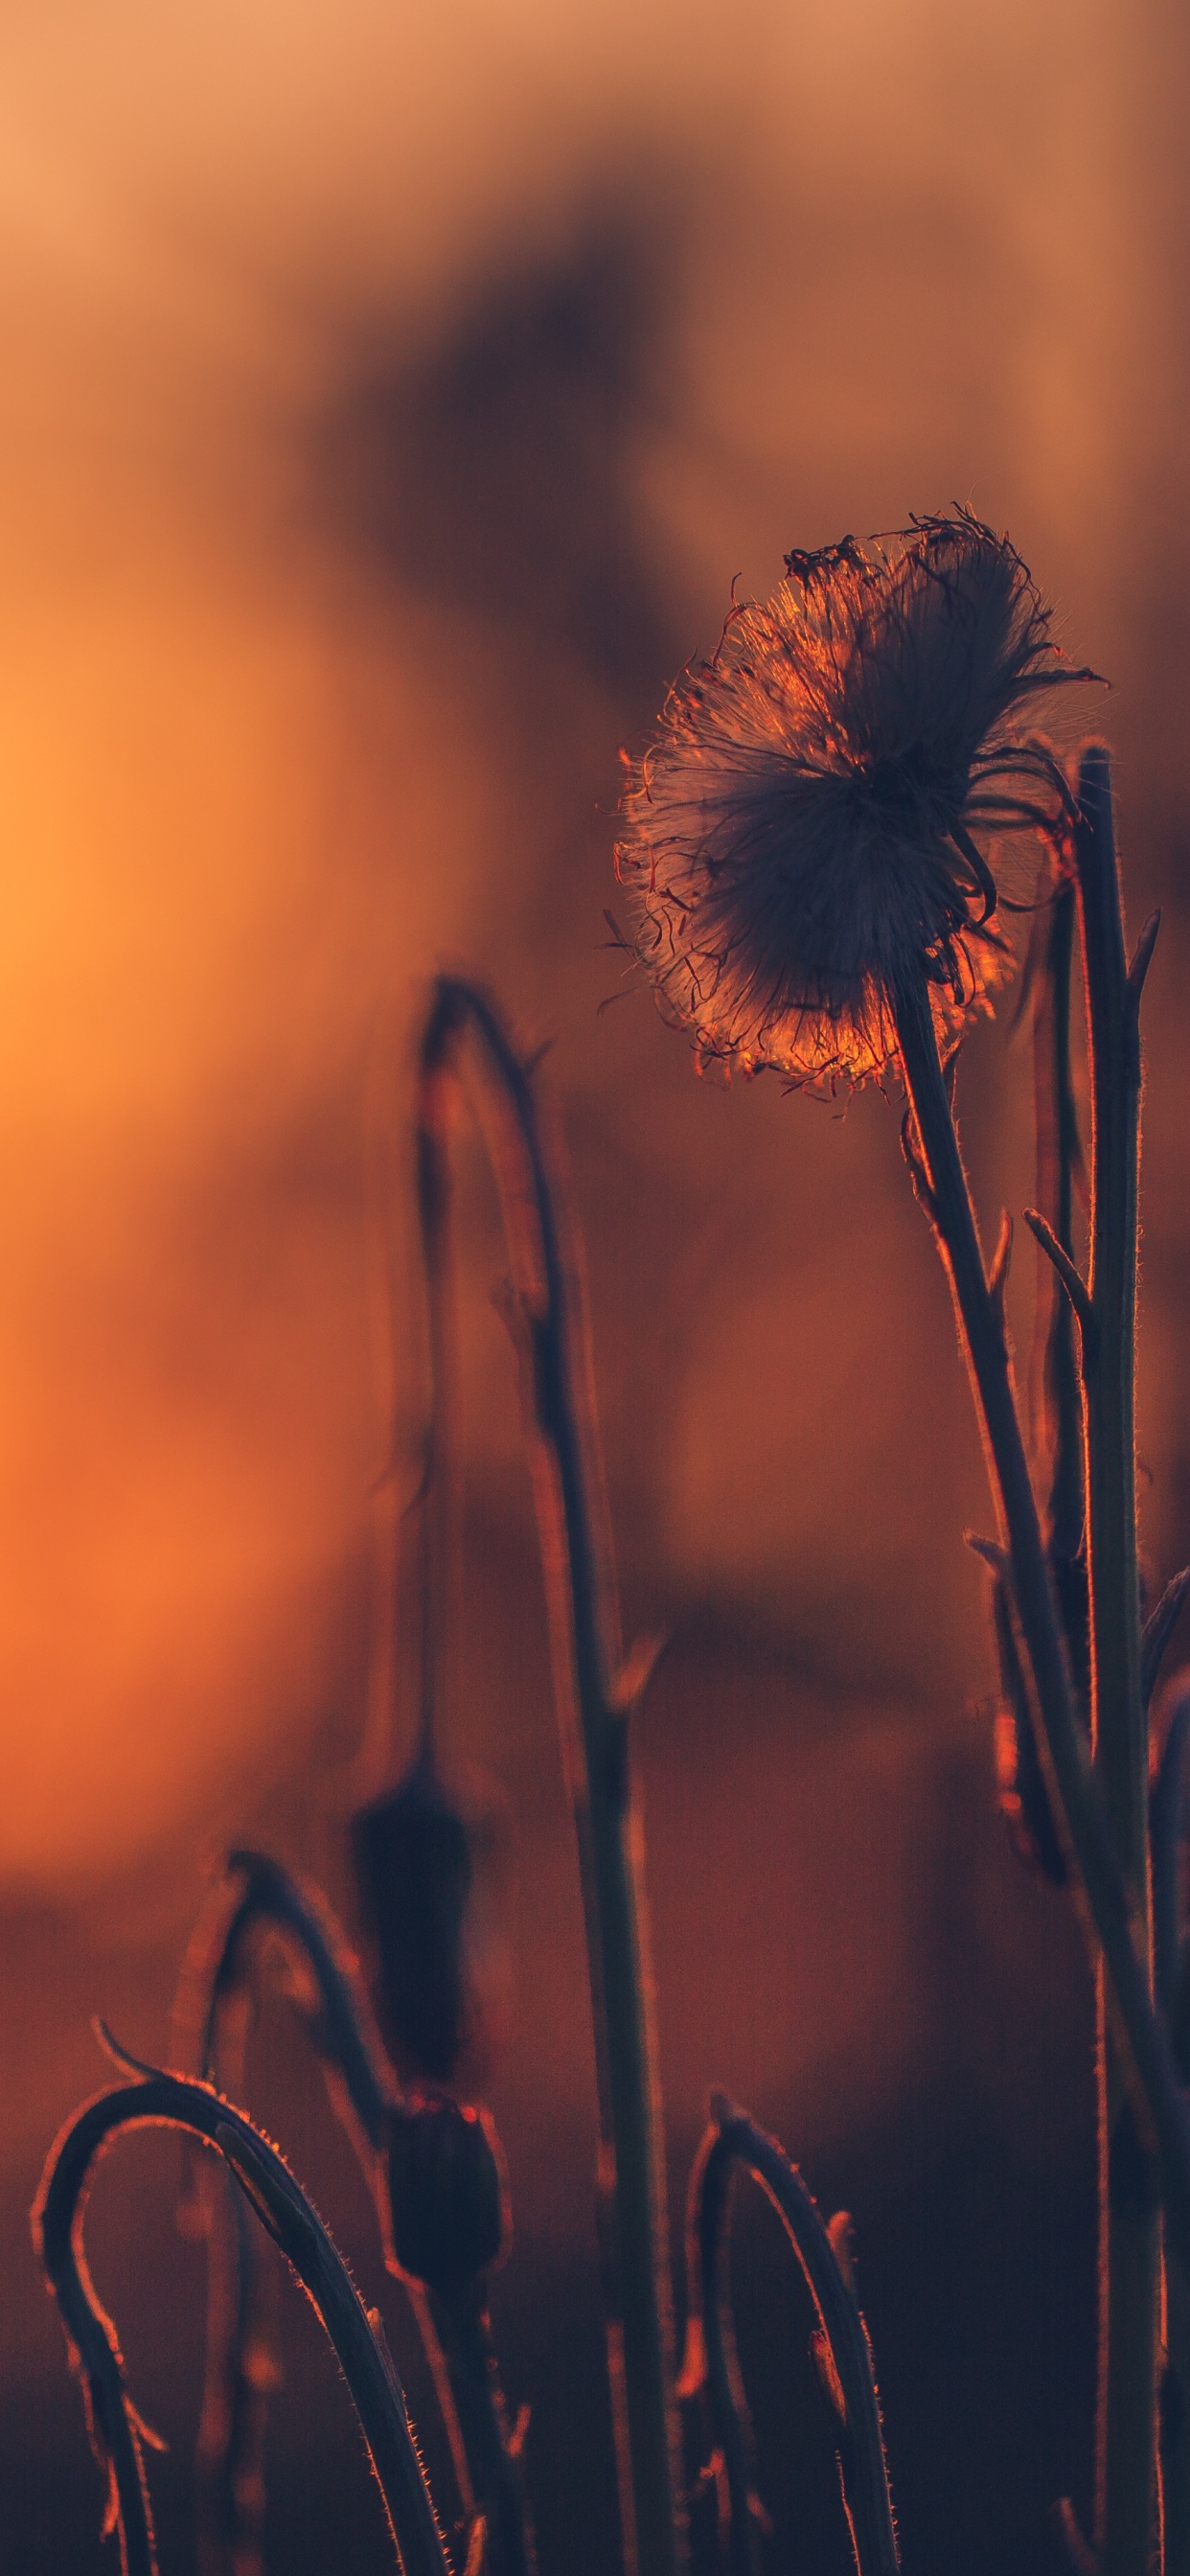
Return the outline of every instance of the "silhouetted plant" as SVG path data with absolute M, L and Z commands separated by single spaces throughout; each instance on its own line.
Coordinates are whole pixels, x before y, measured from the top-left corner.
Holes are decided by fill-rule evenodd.
M 855 2296 L 850 2254 L 850 2220 L 841 2212 L 826 2227 L 800 2174 L 779 2145 L 724 2096 L 716 2093 L 691 2177 L 687 2218 L 687 2330 L 681 2389 L 688 2398 L 705 2391 L 714 2442 L 723 2459 L 728 2502 L 729 2562 L 733 2576 L 759 2576 L 758 2532 L 767 2521 L 756 2488 L 747 2404 L 735 2354 L 728 2281 L 728 2226 L 733 2175 L 740 2168 L 754 2177 L 777 2211 L 806 2280 L 818 2320 L 811 2346 L 832 2423 L 844 2507 L 859 2576 L 897 2576 L 898 2555 L 869 2337 Z
M 731 610 L 716 657 L 675 684 L 653 744 L 630 766 L 618 867 L 634 901 L 634 942 L 667 1013 L 692 1029 L 701 1062 L 817 1086 L 898 1077 L 905 1089 L 904 1156 L 948 1274 L 1000 1514 L 999 1538 L 972 1541 L 989 1566 L 1001 1690 L 996 1739 L 1002 1798 L 1018 1851 L 1078 1902 L 1100 1982 L 1102 2363 L 1095 2547 L 1059 2512 L 1072 2557 L 1101 2576 L 1149 2576 L 1161 2467 L 1167 2576 L 1190 2568 L 1190 1959 L 1180 1882 L 1190 1690 L 1150 1720 L 1157 1675 L 1190 1581 L 1178 1574 L 1142 1621 L 1132 1428 L 1140 1082 L 1139 1005 L 1157 917 L 1126 964 L 1106 754 L 1092 747 L 1073 780 L 1031 719 L 1042 694 L 1071 680 L 1028 572 L 1008 542 L 965 514 L 787 559 L 788 580 L 767 606 Z M 324 1900 L 262 1853 L 234 1851 L 186 1962 L 175 2030 L 189 2077 L 118 2062 L 138 2078 L 83 2108 L 53 2150 L 34 2217 L 44 2263 L 78 2364 L 128 2576 L 155 2570 L 141 2425 L 82 2256 L 82 2214 L 93 2158 L 127 2126 L 173 2124 L 219 2152 L 233 2182 L 232 2222 L 205 2180 L 193 2195 L 211 2246 L 203 2537 L 209 2576 L 246 2576 L 262 2562 L 264 2405 L 274 2376 L 252 2212 L 299 2273 L 344 2363 L 407 2576 L 432 2576 L 450 2563 L 377 2317 L 363 2311 L 325 2230 L 275 2151 L 219 2089 L 244 2090 L 244 2043 L 266 1935 L 291 1961 L 291 1986 L 374 2200 L 387 2259 L 408 2285 L 452 2446 L 469 2576 L 530 2576 L 534 2551 L 519 2451 L 497 2377 L 485 2282 L 509 2235 L 504 2169 L 488 2115 L 458 2091 L 475 2018 L 466 1958 L 473 1861 L 466 1821 L 439 1769 L 437 1735 L 457 1557 L 451 1136 L 468 1068 L 476 1068 L 509 1249 L 507 1316 L 520 1359 L 551 1634 L 554 1686 L 583 1887 L 601 2130 L 597 2185 L 623 2554 L 630 2576 L 684 2576 L 687 2542 L 676 2399 L 703 2403 L 730 2576 L 761 2576 L 764 2516 L 731 2318 L 727 2248 L 733 2178 L 748 2171 L 776 2207 L 811 2292 L 814 2358 L 832 2430 L 857 2576 L 897 2576 L 897 2548 L 870 2345 L 854 2291 L 846 2217 L 825 2224 L 782 2148 L 718 2094 L 689 2190 L 686 2358 L 676 2373 L 640 1833 L 632 1802 L 631 1723 L 656 1647 L 623 1656 L 578 1258 L 552 1110 L 488 994 L 450 976 L 435 986 L 417 1060 L 417 1191 L 429 1315 L 431 1402 L 419 1500 L 420 1706 L 413 1759 L 355 1818 L 351 1844 L 371 1995 Z M 1013 969 L 1003 911 L 1030 911 L 1039 1205 L 1024 1213 L 1049 1266 L 1037 1309 L 1031 1467 L 1016 1398 L 1004 1303 L 1012 1225 L 985 1265 L 954 1122 L 957 1047 Z M 1084 965 L 1092 1110 L 1088 1278 L 1078 1265 L 1070 985 L 1076 926 Z
M 1147 2576 L 1157 2512 L 1157 2382 L 1161 2325 L 1159 2192 L 1174 2272 L 1190 2259 L 1190 2119 L 1168 2016 L 1154 1985 L 1147 1694 L 1183 1594 L 1180 1577 L 1142 1630 L 1136 1535 L 1134 1399 L 1141 994 L 1159 923 L 1154 914 L 1127 963 L 1106 752 L 1089 748 L 1072 787 L 1052 746 L 1026 725 L 1041 693 L 1093 674 L 1068 670 L 1050 640 L 1048 612 L 1011 545 L 966 513 L 787 559 L 788 581 L 765 608 L 732 609 L 716 656 L 675 684 L 655 740 L 629 770 L 617 867 L 633 898 L 635 943 L 666 1013 L 689 1026 L 701 1061 L 830 1087 L 896 1070 L 908 1097 L 902 1139 L 912 1179 L 948 1274 L 1002 1524 L 999 1542 L 975 1542 L 993 1569 L 1008 1791 L 1018 1832 L 1054 1877 L 1070 1876 L 1100 1983 L 1101 2357 L 1096 2553 L 1100 2576 Z M 1004 882 L 1023 831 L 1041 837 L 1054 913 L 1046 950 L 1037 1060 L 1042 1207 L 1025 1214 L 1067 1297 L 1046 1338 L 1046 1399 L 1052 1440 L 1044 1534 L 1016 1401 L 1004 1306 L 1012 1223 L 986 1267 L 954 1123 L 956 1059 L 965 1026 L 1004 979 L 1012 954 L 997 917 L 1023 906 Z M 1092 1117 L 1088 1279 L 1072 1254 L 1071 1184 L 1077 1152 L 1069 1074 L 1069 967 L 1075 903 L 1082 942 Z
M 137 2064 L 109 2042 L 113 2055 L 139 2080 L 97 2098 L 72 2118 L 53 2150 L 33 2214 L 49 2285 L 58 2301 L 75 2365 L 82 2377 L 93 2446 L 110 2484 L 105 2528 L 119 2531 L 124 2576 L 156 2576 L 156 2555 L 141 2445 L 152 2438 L 128 2396 L 116 2333 L 99 2302 L 87 2268 L 82 2239 L 87 2194 L 93 2161 L 121 2131 L 147 2125 L 172 2127 L 201 2139 L 221 2155 L 261 2223 L 288 2259 L 330 2337 L 353 2399 L 383 2498 L 398 2562 L 409 2576 L 449 2576 L 449 2561 L 409 2425 L 403 2396 L 377 2314 L 365 2311 L 325 2228 L 269 2140 L 211 2087 Z
M 255 1965 L 253 1933 L 281 1935 L 305 1976 L 307 2029 L 323 2063 L 333 2105 L 347 2131 L 376 2207 L 387 2261 L 406 2284 L 446 2422 L 465 2520 L 483 2517 L 492 2576 L 523 2576 L 531 2561 L 516 2443 L 509 2438 L 487 2317 L 486 2275 L 500 2254 L 508 2233 L 503 2165 L 488 2116 L 441 2093 L 400 2087 L 388 2064 L 354 1960 L 326 1902 L 262 1853 L 232 1852 L 228 1873 L 191 1945 L 175 2015 L 176 2033 L 204 2076 L 214 2078 L 220 2067 L 220 2031 L 249 1994 Z M 260 2310 L 259 2255 L 251 2231 L 236 2227 L 220 2264 L 219 2212 L 207 2198 L 202 2215 L 213 2247 L 207 2364 L 208 2471 L 205 2524 L 213 2566 L 240 2572 L 258 2551 L 263 2509 L 264 2392 L 255 2329 Z M 233 2273 L 230 2295 L 222 2273 L 229 2259 Z
M 450 1128 L 465 1039 L 475 1038 L 494 1113 L 489 1130 L 505 1215 L 512 1278 L 504 1304 L 521 1359 L 551 1624 L 555 1686 L 585 1897 L 603 2140 L 597 2170 L 624 2558 L 644 2576 L 676 2576 L 686 2552 L 657 2108 L 659 2095 L 629 1752 L 629 1721 L 656 1655 L 652 1641 L 622 1657 L 580 1278 L 551 1117 L 490 996 L 456 979 L 439 981 L 419 1057 L 418 1168 L 435 1386 L 422 1490 L 422 1705 L 417 1752 L 397 1788 L 370 1803 L 352 1833 L 363 1919 L 370 1935 L 377 2006 L 410 2081 L 401 2088 L 351 1954 L 324 1900 L 262 1853 L 236 1852 L 190 1947 L 175 2017 L 176 2045 L 201 2077 L 244 2078 L 243 2045 L 262 1932 L 286 1945 L 306 2026 L 377 2204 L 387 2256 L 410 2290 L 452 2442 L 473 2575 L 523 2576 L 533 2554 L 520 2474 L 520 2425 L 510 2431 L 496 2374 L 483 2280 L 507 2233 L 501 2166 L 487 2116 L 450 2093 L 466 2015 L 462 1942 L 469 1863 L 462 1826 L 438 1777 L 435 1754 L 439 1653 L 452 1550 Z M 86 2352 L 92 2418 L 118 2467 L 114 2501 L 132 2576 L 148 2576 L 154 2563 L 136 2415 L 124 2390 L 115 2342 L 62 2253 L 65 2210 L 99 2139 L 133 2121 L 168 2114 L 221 2148 L 240 2191 L 293 2261 L 296 2237 L 262 2186 L 245 2114 L 227 2112 L 210 2084 L 146 2073 L 143 2087 L 92 2104 L 52 2156 L 36 2214 L 44 2261 L 69 2332 Z M 260 2558 L 265 2400 L 276 2374 L 263 2350 L 258 2255 L 250 2223 L 225 2230 L 210 2192 L 198 2202 L 211 2246 L 205 2537 L 212 2576 L 240 2576 Z M 841 2428 L 836 2391 L 854 2385 L 854 2297 L 818 2220 L 812 2287 L 822 2315 L 823 2263 L 835 2268 L 822 2369 L 847 2466 L 844 2494 L 859 2546 L 871 2523 L 854 2499 L 887 2491 L 877 2414 Z M 813 2205 L 774 2145 L 733 2114 L 731 2153 L 749 2152 L 783 2209 Z M 424 1920 L 395 1902 L 386 1876 L 401 1853 L 424 1892 Z M 394 2512 L 397 2541 L 410 2576 L 427 2576 L 415 2552 Z M 320 2223 L 303 2203 L 300 2275 Z M 889 2558 L 864 2552 L 859 2576 L 889 2576 Z M 337 2281 L 337 2259 L 327 2238 L 318 2260 Z

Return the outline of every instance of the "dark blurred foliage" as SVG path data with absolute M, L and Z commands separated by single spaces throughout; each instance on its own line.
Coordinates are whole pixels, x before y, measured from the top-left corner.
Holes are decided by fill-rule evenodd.
M 667 299 L 663 245 L 625 210 L 589 219 L 570 256 L 490 279 L 455 317 L 449 336 L 425 357 L 366 346 L 349 357 L 347 384 L 314 440 L 315 488 L 370 579 L 380 579 L 517 630 L 543 658 L 561 648 L 638 723 L 665 681 L 674 650 L 672 630 L 642 555 L 641 515 L 631 476 L 631 442 L 656 404 Z

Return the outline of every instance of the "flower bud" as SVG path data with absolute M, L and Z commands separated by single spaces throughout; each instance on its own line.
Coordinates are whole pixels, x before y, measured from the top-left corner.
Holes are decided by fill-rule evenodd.
M 394 1790 L 362 1811 L 354 1820 L 352 1841 L 363 1926 L 374 1961 L 377 2016 L 401 2074 L 446 2085 L 453 2080 L 468 2034 L 469 2015 L 465 1958 L 465 1919 L 474 1877 L 467 1826 L 430 1760 L 414 1763 Z
M 446 2300 L 456 2295 L 494 2264 L 506 2236 L 504 2179 L 491 2125 L 484 2112 L 446 2097 L 411 2096 L 395 2104 L 390 2115 L 388 2158 L 391 2252 L 401 2270 Z

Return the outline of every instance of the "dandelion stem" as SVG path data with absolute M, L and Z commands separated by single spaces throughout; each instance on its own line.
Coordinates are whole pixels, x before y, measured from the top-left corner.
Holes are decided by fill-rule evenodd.
M 1142 1961 L 1151 1978 L 1152 1930 L 1148 1829 L 1149 1745 L 1142 1685 L 1137 1543 L 1134 1399 L 1140 1098 L 1139 993 L 1130 983 L 1126 961 L 1107 753 L 1093 746 L 1081 764 L 1075 846 L 1087 1005 L 1092 1111 L 1091 1297 L 1096 1331 L 1085 1356 L 1092 1744 L 1107 1817 L 1134 1914 Z M 1097 2473 L 1100 2576 L 1142 2576 L 1150 2556 L 1156 2477 L 1156 2402 L 1160 2283 L 1159 2193 L 1154 2159 L 1140 2135 L 1107 2015 L 1101 1970 L 1098 1998 L 1101 2252 L 1100 2382 Z
M 682 2576 L 686 2558 L 659 2107 L 660 2098 L 643 1882 L 641 1820 L 631 1795 L 626 1714 L 615 1696 L 620 1640 L 610 1529 L 596 1434 L 580 1268 L 556 1175 L 557 1153 L 527 1071 L 488 996 L 467 983 L 446 977 L 439 981 L 420 1052 L 423 1093 L 451 1069 L 468 1026 L 478 1035 L 501 1105 L 492 1143 L 514 1276 L 509 1317 L 523 1345 L 534 1480 L 550 1624 L 555 1693 L 582 1872 L 601 2122 L 598 2190 L 611 2389 L 625 2558 L 638 2576 Z
M 1078 1301 L 1063 1292 L 1052 1262 L 1041 1266 L 1037 1305 L 1036 1414 L 1047 1436 L 1050 1455 L 1049 1554 L 1077 1689 L 1085 1689 L 1087 1659 L 1085 1568 L 1080 1556 L 1083 1535 L 1085 1466 L 1082 1380 L 1075 1324 Z M 1070 1062 L 1070 981 L 1077 898 L 1073 885 L 1063 881 L 1056 893 L 1047 926 L 1038 993 L 1034 1048 L 1039 1208 L 1067 1260 L 1073 1261 L 1073 1181 L 1081 1158 Z
M 1158 1994 L 1173 2027 L 1184 2080 L 1190 2073 L 1183 2017 L 1178 2013 L 1179 1991 L 1185 1968 L 1184 1913 L 1180 1880 L 1187 1797 L 1187 1749 L 1190 1742 L 1190 1689 L 1183 1682 L 1168 1713 L 1167 1731 L 1151 1799 L 1151 1843 L 1154 1922 L 1154 1969 Z M 1160 2413 L 1160 2445 L 1162 2476 L 1162 2524 L 1165 2576 L 1190 2576 L 1190 2276 L 1177 2251 L 1167 2246 L 1165 2270 L 1165 2364 Z
M 997 1493 L 1010 1554 L 1015 1603 L 1032 1670 L 1038 1747 L 1054 1811 L 1081 1898 L 1080 1908 L 1092 1961 L 1102 1955 L 1138 2116 L 1157 2147 L 1167 2217 L 1174 2241 L 1190 2256 L 1190 2125 L 1167 2029 L 1153 2009 L 1142 1929 L 1138 1929 L 1071 1693 L 1057 1613 L 1019 1426 L 1004 1325 L 988 1286 L 934 1031 L 925 975 L 898 995 L 896 1009 L 901 1062 L 930 1184 L 932 1222 L 950 1281 L 983 1435 L 993 1491 Z

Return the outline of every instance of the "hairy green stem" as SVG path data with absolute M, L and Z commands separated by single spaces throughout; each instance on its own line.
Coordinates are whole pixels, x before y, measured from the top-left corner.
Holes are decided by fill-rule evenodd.
M 273 1927 L 298 1943 L 317 1983 L 320 2002 L 318 2042 L 339 2110 L 348 2112 L 353 2142 L 372 2166 L 382 2149 L 387 2105 L 378 2041 L 363 2034 L 363 1999 L 341 1934 L 323 1900 L 297 1886 L 280 1864 L 259 1852 L 236 1850 L 229 1855 L 227 1876 L 200 1920 L 185 1960 L 173 2014 L 173 2062 L 242 2102 L 244 2095 L 244 2036 L 254 1936 Z M 268 2400 L 281 2375 L 272 2347 L 273 2257 L 229 2177 L 195 2173 L 187 2200 L 198 2213 L 207 2252 L 206 2376 L 199 2439 L 198 2545 L 202 2576 L 248 2576 L 262 2565 Z
M 453 2403 L 458 2415 L 474 2495 L 486 2520 L 486 2564 L 491 2576 L 530 2576 L 535 2564 L 518 2457 L 506 2422 L 483 2279 L 467 2284 L 449 2298 L 431 2291 L 426 2294 L 435 2334 L 448 2368 Z
M 205 2081 L 229 2080 L 218 2049 L 220 2015 L 246 1978 L 251 1937 L 262 1927 L 280 1931 L 298 1944 L 316 1984 L 318 2001 L 308 2027 L 325 2069 L 332 2105 L 351 2139 L 369 2188 L 378 2199 L 384 2236 L 399 2212 L 385 2211 L 388 2127 L 397 2088 L 344 1937 L 328 1903 L 265 1853 L 236 1849 L 228 1857 L 228 1879 L 210 1923 L 201 1923 L 184 1970 L 174 2023 L 184 2048 L 189 2041 Z M 480 2282 L 465 2284 L 456 2302 L 439 2299 L 405 2279 L 448 2438 L 464 2508 L 481 2506 L 487 2518 L 490 2576 L 525 2576 L 532 2563 L 519 2464 L 508 2449 L 502 2398 Z M 208 2416 L 219 2437 L 210 2441 L 214 2493 L 208 2502 L 219 2566 L 248 2564 L 255 2489 L 262 2488 L 266 2390 L 258 2385 L 245 2344 L 258 2291 L 259 2251 L 241 2217 L 234 2244 L 212 2246 Z
M 1049 1462 L 1048 1553 L 1077 1693 L 1081 1701 L 1089 1697 L 1086 1579 L 1083 1533 L 1085 1506 L 1085 1425 L 1079 1332 L 1071 1300 L 1045 1246 L 1039 1245 L 1040 1279 L 1034 1361 L 1035 1405 L 1039 1447 Z M 1066 1256 L 1073 1261 L 1073 1181 L 1081 1159 L 1070 1059 L 1071 973 L 1077 906 L 1075 886 L 1061 883 L 1046 921 L 1035 1025 L 1035 1095 L 1037 1138 L 1037 1205 Z
M 1064 1649 L 1018 1418 L 1003 1317 L 987 1281 L 933 1025 L 926 977 L 897 997 L 897 1029 L 902 1066 L 925 1166 L 922 1178 L 925 1200 L 950 1281 L 994 1490 L 998 1495 L 1010 1556 L 1015 1603 L 1035 1685 L 1038 1746 L 1054 1811 L 1081 1898 L 1080 1910 L 1093 1964 L 1102 1953 L 1111 2007 L 1125 2048 L 1128 2077 L 1139 2120 L 1157 2148 L 1167 2220 L 1176 2243 L 1190 2256 L 1190 2123 L 1167 2028 L 1152 2006 L 1144 1923 L 1135 1918 L 1070 1688 Z
M 1142 1683 L 1136 1524 L 1134 1402 L 1140 1096 L 1139 993 L 1130 988 L 1125 952 L 1107 754 L 1093 747 L 1081 763 L 1075 847 L 1086 990 L 1092 1112 L 1092 1190 L 1089 1288 L 1095 1329 L 1085 1364 L 1092 1742 L 1107 1815 L 1151 1976 L 1152 1932 L 1148 1835 L 1149 1747 Z M 1107 2012 L 1101 1973 L 1099 1994 L 1100 2260 L 1100 2372 L 1097 2459 L 1098 2551 L 1102 2576 L 1144 2576 L 1150 2560 L 1156 2499 L 1157 2365 L 1160 2319 L 1160 2234 L 1158 2181 L 1154 2158 L 1138 2132 Z
M 511 1320 L 522 1342 L 556 1698 L 582 1874 L 600 2106 L 599 2215 L 623 2542 L 627 2565 L 641 2576 L 683 2576 L 686 2558 L 656 2047 L 643 1880 L 641 1820 L 631 1792 L 627 1706 L 619 1682 L 621 1649 L 609 1523 L 596 1433 L 580 1268 L 556 1177 L 557 1144 L 549 1138 L 532 1081 L 488 996 L 469 984 L 445 977 L 439 981 L 421 1049 L 423 1188 L 426 1144 L 436 1128 L 434 1089 L 471 1027 L 495 1078 L 500 1111 L 493 1146 L 514 1275 Z
M 209 1917 L 201 1920 L 185 1963 L 174 2011 L 174 2030 L 180 2049 L 192 2054 L 201 2079 L 216 2081 L 220 2015 L 246 1977 L 250 1939 L 261 1927 L 279 1931 L 299 1946 L 317 1986 L 318 2013 L 310 2028 L 321 2057 L 343 2088 L 358 2136 L 376 2156 L 384 2149 L 388 2110 L 396 2089 L 368 2010 L 354 1960 L 329 1905 L 313 1888 L 302 1886 L 270 1854 L 235 1847 L 227 1857 L 227 1875 Z
M 1190 2075 L 1190 2058 L 1178 2008 L 1184 1968 L 1184 1910 L 1180 1880 L 1186 1811 L 1186 1760 L 1190 1734 L 1190 1688 L 1183 1686 L 1174 1698 L 1150 1803 L 1154 1930 L 1154 1968 L 1157 1991 L 1174 2031 L 1183 2079 Z M 1165 2366 L 1160 2413 L 1160 2450 L 1162 2470 L 1162 2530 L 1165 2576 L 1190 2576 L 1190 2275 L 1176 2251 L 1167 2246 L 1165 2266 Z
M 449 2561 L 407 2418 L 403 2393 L 376 2321 L 366 2313 L 334 2244 L 283 2160 L 247 2119 L 207 2085 L 146 2068 L 137 2082 L 99 2097 L 77 2114 L 52 2149 L 33 2214 L 34 2235 L 66 2332 L 83 2374 L 92 2437 L 111 2478 L 111 2513 L 120 2533 L 123 2576 L 157 2576 L 157 2561 L 141 2452 L 144 2431 L 126 2395 L 116 2332 L 97 2299 L 84 2259 L 82 2232 L 90 2174 L 96 2158 L 120 2132 L 143 2126 L 169 2126 L 202 2139 L 223 2156 L 248 2200 L 301 2281 L 332 2343 L 354 2402 L 381 2491 L 397 2561 L 406 2576 L 450 2576 Z

